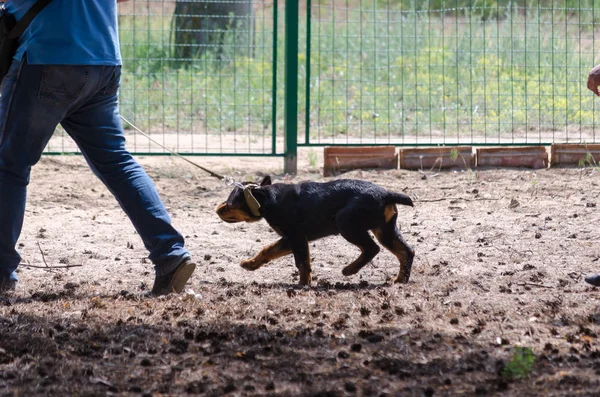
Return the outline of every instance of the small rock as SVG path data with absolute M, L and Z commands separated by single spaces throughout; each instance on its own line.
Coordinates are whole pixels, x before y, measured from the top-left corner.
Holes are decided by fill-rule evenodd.
M 375 334 L 367 337 L 366 338 L 367 341 L 371 343 L 378 343 L 383 341 L 384 339 L 385 338 L 381 335 L 379 334 Z
M 353 393 L 357 391 L 357 388 L 355 384 L 351 382 L 346 382 L 344 386 L 345 390 L 348 392 Z

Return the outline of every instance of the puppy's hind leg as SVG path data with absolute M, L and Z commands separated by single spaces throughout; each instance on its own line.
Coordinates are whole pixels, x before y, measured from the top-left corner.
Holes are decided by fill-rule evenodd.
M 291 246 L 289 240 L 285 238 L 283 238 L 264 248 L 256 255 L 252 258 L 242 261 L 240 265 L 244 269 L 253 271 L 259 268 L 270 261 L 281 257 L 291 253 Z
M 380 252 L 380 248 L 373 240 L 366 229 L 362 228 L 360 224 L 357 225 L 355 219 L 351 214 L 340 212 L 336 220 L 340 233 L 346 240 L 355 245 L 361 250 L 360 256 L 354 261 L 345 267 L 342 271 L 342 275 L 349 276 L 355 274 L 359 271 Z
M 412 265 L 414 257 L 414 251 L 404 240 L 400 234 L 396 225 L 396 215 L 390 220 L 382 227 L 373 231 L 374 235 L 380 243 L 397 257 L 400 263 L 400 269 L 397 277 L 392 280 L 396 283 L 408 283 L 410 277 Z

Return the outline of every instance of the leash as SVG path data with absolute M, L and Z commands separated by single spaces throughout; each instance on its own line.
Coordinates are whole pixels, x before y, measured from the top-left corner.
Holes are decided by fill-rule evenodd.
M 211 176 L 217 178 L 221 180 L 225 180 L 226 179 L 222 176 L 194 162 L 171 150 L 167 148 L 152 138 L 147 134 L 140 129 L 127 119 L 124 116 L 120 115 L 120 118 L 134 129 L 152 142 L 159 146 L 171 154 L 182 159 L 183 160 L 202 170 L 206 172 Z

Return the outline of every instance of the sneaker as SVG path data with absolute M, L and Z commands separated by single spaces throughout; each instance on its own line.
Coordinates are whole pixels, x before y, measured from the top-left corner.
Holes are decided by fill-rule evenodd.
M 160 276 L 157 275 L 151 293 L 155 296 L 165 295 L 173 292 L 177 293 L 181 293 L 186 283 L 194 271 L 196 266 L 190 259 L 185 259 L 181 264 L 170 273 Z
M 17 281 L 12 279 L 2 279 L 4 280 L 0 280 L 0 294 L 5 292 L 14 291 L 16 288 Z
M 592 275 L 585 277 L 585 281 L 590 284 L 594 286 L 600 286 L 600 274 L 595 274 L 597 275 Z

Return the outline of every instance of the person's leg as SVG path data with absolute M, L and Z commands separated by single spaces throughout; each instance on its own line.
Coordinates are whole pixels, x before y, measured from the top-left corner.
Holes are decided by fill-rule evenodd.
M 0 241 L 0 290 L 14 288 L 17 279 L 15 272 L 20 262 L 21 258 L 16 249 L 16 244 L 21 232 L 24 219 L 27 186 L 29 181 L 31 167 L 39 161 L 43 150 L 66 111 L 66 107 L 75 98 L 70 98 L 85 82 L 77 73 L 69 73 L 69 83 L 62 85 L 63 92 L 56 95 L 64 100 L 52 103 L 44 99 L 44 84 L 52 84 L 55 76 L 47 74 L 43 66 L 37 65 L 29 65 L 25 59 L 22 63 L 14 61 L 9 72 L 5 77 L 0 88 Z
M 120 77 L 120 67 L 99 67 L 101 71 L 100 82 L 97 91 L 91 94 L 84 104 L 65 117 L 61 124 L 70 136 L 74 139 L 93 171 L 107 187 L 115 197 L 132 222 L 149 252 L 149 259 L 154 263 L 157 276 L 166 276 L 176 269 L 191 256 L 184 247 L 184 237 L 172 226 L 170 218 L 151 179 L 125 148 L 125 139 L 121 122 L 118 112 L 117 93 Z M 184 285 L 193 270 L 188 268 L 189 273 L 183 282 Z M 178 293 L 182 286 L 175 288 Z

